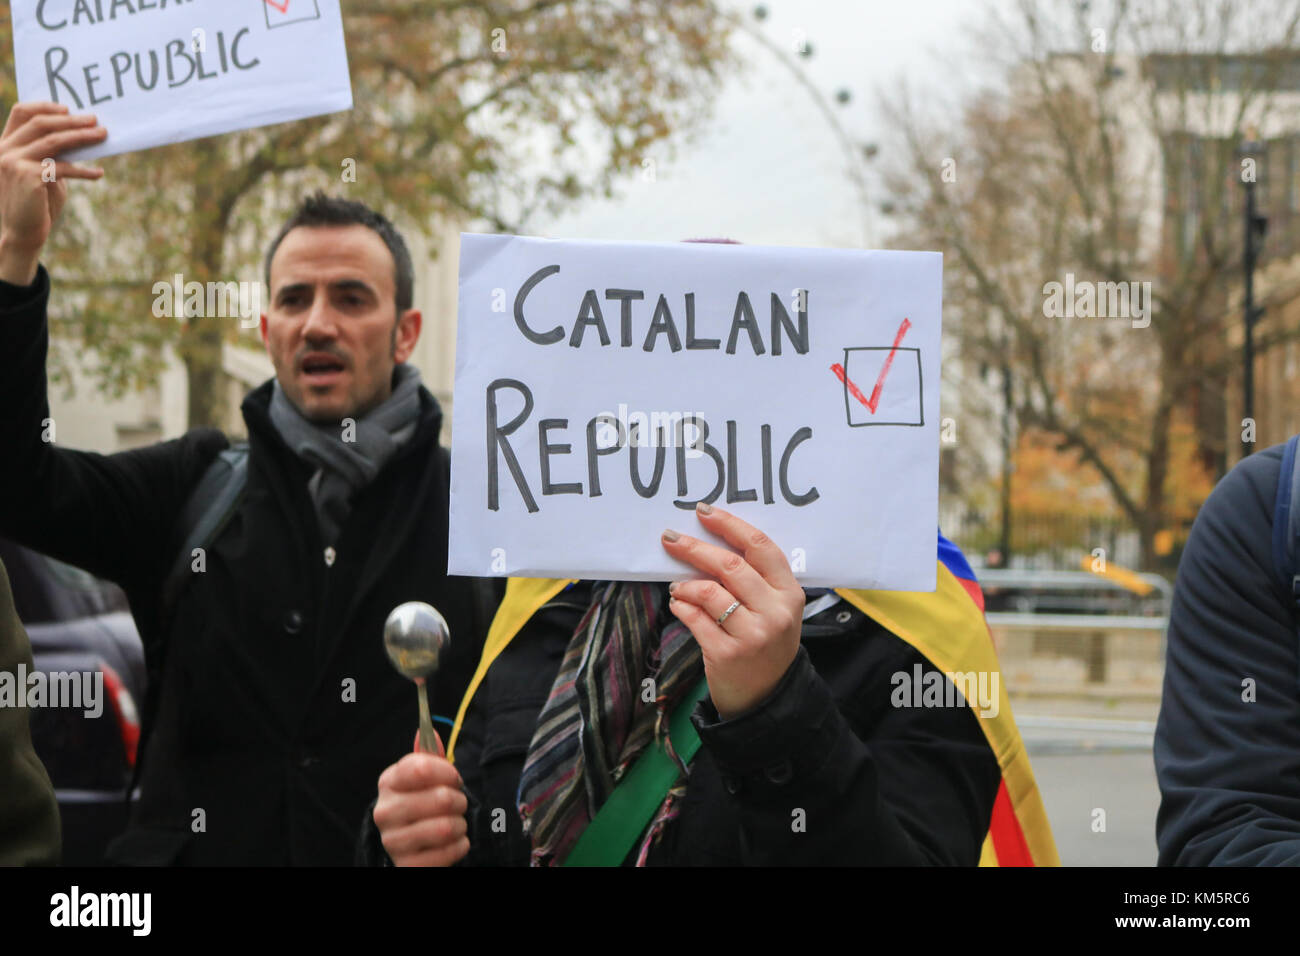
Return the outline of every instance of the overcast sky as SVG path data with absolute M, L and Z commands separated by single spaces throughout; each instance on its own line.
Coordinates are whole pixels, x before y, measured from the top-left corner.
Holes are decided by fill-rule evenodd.
M 871 224 L 863 222 L 843 151 L 829 125 L 788 70 L 750 38 L 740 36 L 736 44 L 752 65 L 744 74 L 723 84 L 711 119 L 693 142 L 679 142 L 675 159 L 657 156 L 653 183 L 635 176 L 620 185 L 615 200 L 585 200 L 577 210 L 536 224 L 530 232 L 564 238 L 675 240 L 688 237 L 727 236 L 747 243 L 812 246 L 859 246 L 878 243 L 889 229 L 877 214 Z M 799 29 L 812 45 L 813 57 L 802 61 L 811 80 L 833 103 L 836 90 L 849 88 L 852 102 L 835 108 L 844 126 L 863 141 L 887 142 L 876 108 L 876 88 L 891 87 L 901 75 L 919 84 L 961 84 L 964 78 L 953 57 L 967 48 L 962 32 L 981 5 L 971 0 L 770 0 L 763 30 L 768 37 L 792 50 Z M 757 2 L 732 2 L 748 15 Z

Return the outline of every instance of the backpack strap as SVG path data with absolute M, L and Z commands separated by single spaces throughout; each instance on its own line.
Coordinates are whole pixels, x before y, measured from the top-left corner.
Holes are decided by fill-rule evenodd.
M 195 549 L 205 549 L 213 541 L 234 514 L 247 482 L 249 445 L 241 443 L 221 452 L 211 463 L 182 508 L 178 528 L 185 536 L 163 585 L 162 598 L 162 618 L 166 625 L 174 613 L 179 597 L 189 580 Z
M 1300 605 L 1300 576 L 1297 572 L 1295 543 L 1300 535 L 1300 471 L 1296 469 L 1297 447 L 1300 443 L 1300 435 L 1295 435 L 1287 442 L 1284 449 L 1274 509 L 1272 547 L 1275 572 L 1285 592 L 1291 596 L 1293 601 Z
M 130 784 L 125 795 L 128 805 L 142 778 L 145 750 L 152 732 L 160 700 L 159 686 L 163 670 L 161 655 L 179 598 L 192 576 L 193 553 L 196 548 L 207 548 L 233 515 L 247 481 L 248 461 L 248 444 L 240 443 L 220 453 L 210 464 L 182 506 L 176 528 L 176 537 L 182 541 L 163 584 L 159 609 L 159 645 L 146 654 L 148 677 L 136 760 Z

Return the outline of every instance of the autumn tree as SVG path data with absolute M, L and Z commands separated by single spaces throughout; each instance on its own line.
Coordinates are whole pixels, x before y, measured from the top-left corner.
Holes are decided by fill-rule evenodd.
M 1109 3 L 1019 1 L 1008 16 L 991 10 L 977 41 L 986 66 L 992 56 L 1006 56 L 990 79 L 946 115 L 906 88 L 884 102 L 902 148 L 887 185 L 902 227 L 901 244 L 945 251 L 945 332 L 955 337 L 957 354 L 946 381 L 970 392 L 976 368 L 994 369 L 1016 425 L 1051 437 L 1056 450 L 1091 475 L 1140 534 L 1144 565 L 1153 563 L 1155 537 L 1177 519 L 1173 442 L 1182 429 L 1194 434 L 1198 450 L 1191 464 L 1211 472 L 1226 440 L 1228 374 L 1240 357 L 1228 348 L 1228 329 L 1240 316 L 1229 307 L 1241 267 L 1241 160 L 1234 150 L 1256 128 L 1300 132 L 1300 119 L 1288 112 L 1297 69 L 1298 2 L 1213 3 L 1206 0 L 1113 0 Z M 1095 294 L 1087 309 L 1054 309 L 1067 282 Z M 1118 286 L 1138 297 L 1127 314 L 1107 317 L 1106 301 Z
M 446 216 L 503 231 L 520 231 L 537 216 L 611 189 L 620 176 L 639 168 L 650 151 L 706 116 L 724 70 L 733 65 L 728 40 L 731 21 L 714 0 L 371 0 L 344 4 L 344 21 L 354 100 L 352 111 L 105 159 L 103 182 L 75 190 L 48 253 L 60 291 L 50 319 L 55 331 L 97 358 L 101 385 L 114 391 L 145 382 L 158 372 L 160 344 L 175 340 L 188 373 L 191 425 L 222 422 L 221 348 L 235 333 L 229 319 L 199 316 L 159 320 L 151 313 L 153 283 L 178 273 L 202 283 L 260 274 L 259 258 L 273 228 L 305 189 L 321 185 L 393 211 L 431 235 L 434 222 Z M 16 99 L 8 3 L 0 6 L 0 104 L 6 113 Z

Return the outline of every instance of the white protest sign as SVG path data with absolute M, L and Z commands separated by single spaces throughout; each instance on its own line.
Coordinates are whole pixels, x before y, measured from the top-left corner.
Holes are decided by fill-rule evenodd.
M 79 161 L 349 109 L 352 101 L 339 0 L 10 0 L 19 101 L 51 101 L 67 105 L 72 113 L 93 112 L 109 134 L 101 145 L 66 152 L 61 158 Z
M 659 538 L 666 527 L 709 539 L 693 511 L 697 500 L 713 501 L 759 528 L 783 549 L 802 584 L 924 591 L 936 586 L 939 362 L 942 262 L 940 253 L 803 249 L 710 244 L 561 241 L 505 236 L 462 235 L 452 463 L 449 573 L 638 580 L 686 579 L 700 573 L 668 556 Z

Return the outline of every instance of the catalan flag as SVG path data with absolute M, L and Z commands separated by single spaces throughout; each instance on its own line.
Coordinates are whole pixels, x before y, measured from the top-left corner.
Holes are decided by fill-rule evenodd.
M 912 592 L 835 589 L 846 600 L 921 652 L 936 668 L 946 673 L 993 672 L 1000 668 L 984 614 L 984 599 L 975 575 L 959 549 L 939 533 L 937 540 L 937 583 L 935 592 Z M 999 706 L 995 717 L 976 714 L 990 747 L 998 760 L 1002 775 L 980 861 L 980 866 L 1027 866 L 1060 865 L 1050 826 L 1023 742 L 1013 718 L 1003 680 L 998 681 Z

